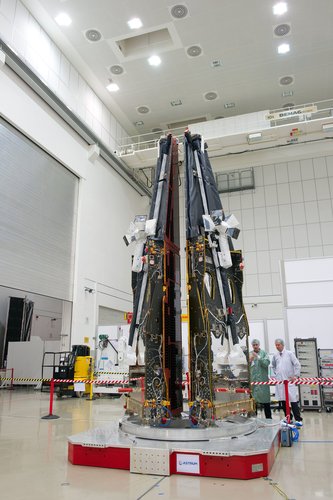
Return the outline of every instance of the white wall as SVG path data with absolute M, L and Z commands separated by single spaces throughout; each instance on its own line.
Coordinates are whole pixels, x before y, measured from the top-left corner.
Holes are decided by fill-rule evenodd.
M 280 150 L 247 153 L 211 159 L 215 171 L 228 171 L 237 168 L 254 167 L 255 189 L 221 195 L 222 204 L 227 215 L 233 213 L 239 221 L 241 232 L 238 240 L 234 240 L 235 249 L 242 249 L 245 264 L 243 293 L 245 306 L 250 321 L 271 320 L 283 320 L 284 315 L 279 264 L 280 260 L 327 256 L 333 256 L 333 143 L 324 141 L 317 144 L 292 146 L 287 153 L 283 152 L 284 162 L 269 163 L 269 154 L 276 157 Z M 182 264 L 182 308 L 186 309 L 185 266 L 185 257 L 183 253 Z M 182 198 L 180 205 L 182 242 L 181 249 L 185 244 L 185 234 L 184 203 Z
M 118 149 L 122 141 L 128 134 L 105 105 L 92 90 L 83 78 L 37 22 L 20 0 L 1 0 L 0 5 L 0 36 L 32 69 L 60 99 L 90 127 L 100 138 L 103 142 L 113 150 Z
M 80 177 L 77 237 L 75 253 L 75 277 L 71 343 L 82 343 L 85 337 L 89 337 L 89 341 L 93 346 L 98 309 L 99 305 L 125 311 L 132 310 L 130 263 L 131 250 L 124 245 L 122 238 L 136 213 L 147 213 L 147 199 L 138 195 L 118 174 L 101 159 L 91 163 L 88 158 L 89 146 L 82 140 L 39 98 L 5 66 L 0 73 L 1 98 L 0 103 L 0 114 Z M 87 285 L 95 292 L 89 295 L 84 289 Z
M 333 255 L 333 212 L 332 208 L 333 188 L 333 149 L 331 145 L 332 155 L 323 154 L 319 143 L 317 154 L 312 151 L 310 158 L 307 154 L 306 146 L 296 146 L 300 159 L 271 164 L 260 164 L 259 155 L 240 155 L 239 161 L 243 166 L 254 166 L 255 182 L 255 190 L 239 192 L 222 195 L 222 203 L 227 213 L 234 213 L 240 223 L 241 231 L 239 239 L 235 243 L 235 247 L 243 250 L 245 262 L 245 280 L 244 291 L 245 301 L 249 304 L 258 304 L 254 308 L 248 309 L 249 315 L 258 319 L 258 311 L 263 308 L 267 309 L 267 317 L 276 317 L 278 304 L 282 305 L 281 298 L 281 283 L 279 267 L 279 260 L 288 259 L 328 256 Z M 220 158 L 217 168 L 228 170 L 228 160 Z
M 5 65 L 0 72 L 0 85 L 1 91 L 0 114 L 11 123 L 80 177 L 77 237 L 75 252 L 76 263 L 73 314 L 67 308 L 66 317 L 63 323 L 63 347 L 68 348 L 69 323 L 73 323 L 71 343 L 82 343 L 85 337 L 89 338 L 92 346 L 99 305 L 125 311 L 132 310 L 130 266 L 131 249 L 125 247 L 122 238 L 135 214 L 147 212 L 147 200 L 142 198 L 119 177 L 101 158 L 93 164 L 88 161 L 88 146 L 39 98 Z M 0 1 L 0 35 L 32 69 L 100 138 L 112 150 L 116 149 L 127 134 L 106 106 L 96 95 L 19 0 Z M 95 293 L 84 292 L 85 287 L 93 289 Z
M 282 262 L 283 294 L 285 309 L 285 325 L 290 347 L 293 347 L 295 338 L 311 338 L 315 337 L 317 340 L 317 347 L 321 349 L 331 348 L 333 343 L 332 339 L 333 295 L 333 257 L 319 257 L 311 259 L 290 260 Z

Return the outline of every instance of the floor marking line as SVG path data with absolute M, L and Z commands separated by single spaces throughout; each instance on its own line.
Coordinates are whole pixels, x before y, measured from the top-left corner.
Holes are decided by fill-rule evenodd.
M 138 496 L 136 500 L 140 500 L 147 494 L 151 491 L 167 477 L 166 475 L 165 477 L 163 477 L 153 485 L 144 493 L 139 497 Z

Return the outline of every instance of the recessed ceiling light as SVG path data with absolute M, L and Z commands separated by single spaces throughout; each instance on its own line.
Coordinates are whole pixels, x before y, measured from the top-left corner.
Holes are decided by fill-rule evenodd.
M 136 126 L 143 126 L 144 124 L 144 122 L 142 121 L 137 121 L 133 124 Z
M 110 82 L 106 87 L 109 92 L 115 92 L 119 90 L 119 86 L 115 83 L 111 81 Z
M 63 12 L 61 13 L 59 13 L 55 18 L 55 20 L 59 26 L 68 26 L 72 23 L 72 19 L 69 16 L 69 15 Z
M 290 45 L 287 43 L 283 43 L 278 46 L 277 51 L 280 54 L 285 54 L 289 52 L 290 50 Z
M 127 23 L 130 29 L 138 29 L 142 27 L 143 25 L 142 21 L 138 18 L 134 18 L 130 20 Z
M 161 63 L 161 58 L 159 56 L 155 55 L 154 55 L 150 57 L 149 57 L 148 61 L 151 66 L 159 66 Z
M 286 2 L 279 2 L 273 6 L 273 11 L 274 15 L 281 15 L 288 11 L 288 7 Z
M 293 91 L 291 90 L 287 90 L 289 91 L 285 91 L 282 93 L 282 97 L 286 97 L 293 96 Z
M 224 108 L 227 109 L 235 107 L 235 103 L 231 102 L 230 103 L 226 103 L 224 104 Z

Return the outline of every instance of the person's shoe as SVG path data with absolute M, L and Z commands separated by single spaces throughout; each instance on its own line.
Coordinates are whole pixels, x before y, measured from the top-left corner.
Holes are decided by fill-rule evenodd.
M 299 421 L 295 421 L 295 426 L 300 427 L 304 426 L 303 425 L 303 422 Z

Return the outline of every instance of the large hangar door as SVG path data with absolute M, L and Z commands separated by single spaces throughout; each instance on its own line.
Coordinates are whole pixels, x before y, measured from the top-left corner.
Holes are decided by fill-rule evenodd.
M 78 178 L 63 166 L 15 129 L 0 119 L 0 286 L 4 286 L 28 291 L 68 301 L 72 301 L 74 259 L 74 248 L 77 210 Z

